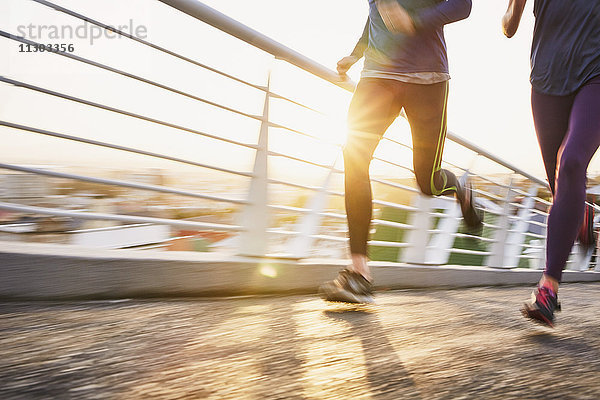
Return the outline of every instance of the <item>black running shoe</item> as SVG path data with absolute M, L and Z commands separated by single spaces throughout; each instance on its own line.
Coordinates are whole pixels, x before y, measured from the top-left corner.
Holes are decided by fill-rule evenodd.
M 467 181 L 463 184 L 459 184 L 457 194 L 457 199 L 460 205 L 464 221 L 469 230 L 475 232 L 481 231 L 483 226 L 481 210 L 475 208 L 474 199 L 474 193 L 470 182 Z
M 561 306 L 558 300 L 557 294 L 553 292 L 553 290 L 544 286 L 540 287 L 538 286 L 532 293 L 530 301 L 525 303 L 521 311 L 524 316 L 531 319 L 536 322 L 546 325 L 550 327 L 554 327 L 554 311 L 561 311 Z
M 319 287 L 319 294 L 325 301 L 353 303 L 374 303 L 373 294 L 372 283 L 370 282 L 360 274 L 346 269 L 340 271 L 336 279 L 326 282 Z

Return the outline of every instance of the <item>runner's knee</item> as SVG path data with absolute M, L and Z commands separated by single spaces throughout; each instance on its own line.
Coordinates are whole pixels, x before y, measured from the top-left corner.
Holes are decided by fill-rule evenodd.
M 346 144 L 343 149 L 344 164 L 346 172 L 346 174 L 353 174 L 357 173 L 368 174 L 369 164 L 374 150 L 378 142 L 373 140 L 368 134 L 355 131 L 350 131 Z
M 417 185 L 420 191 L 423 195 L 429 196 L 433 196 L 432 187 L 431 173 L 427 174 L 417 173 L 415 170 L 415 175 L 417 183 Z
M 582 160 L 580 156 L 571 152 L 565 152 L 560 156 L 558 175 L 560 181 L 561 178 L 570 181 L 574 179 L 580 178 L 583 174 L 584 177 L 586 173 L 587 166 L 584 160 Z

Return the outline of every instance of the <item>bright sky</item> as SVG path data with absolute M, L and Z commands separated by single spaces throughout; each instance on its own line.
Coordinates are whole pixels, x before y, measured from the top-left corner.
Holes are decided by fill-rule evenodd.
M 500 27 L 500 19 L 506 7 L 505 1 L 475 1 L 470 19 L 445 27 L 452 79 L 449 106 L 449 130 L 535 175 L 543 178 L 543 169 L 532 124 L 529 100 L 529 52 L 533 19 L 530 3 L 526 10 L 521 29 L 513 40 L 504 39 Z M 350 97 L 347 93 L 286 65 L 155 0 L 54 0 L 58 4 L 111 25 L 130 25 L 147 28 L 148 40 L 257 84 L 266 84 L 267 69 L 273 69 L 271 84 L 274 90 L 326 111 L 327 117 L 315 117 L 312 113 L 294 110 L 285 103 L 273 102 L 273 119 L 311 132 L 339 144 L 344 136 L 343 122 Z M 54 55 L 20 53 L 16 43 L 0 37 L 0 74 L 15 79 L 241 141 L 256 142 L 258 123 L 143 84 Z M 17 88 L 0 83 L 0 119 L 72 135 L 160 152 L 205 163 L 249 170 L 252 159 L 251 152 L 181 132 Z M 367 2 L 363 0 L 309 0 L 297 1 L 265 0 L 206 0 L 206 4 L 238 20 L 332 69 L 340 57 L 349 54 L 361 32 L 367 15 Z M 260 92 L 227 81 L 199 68 L 156 52 L 123 38 L 101 38 L 90 44 L 88 39 L 67 38 L 51 39 L 46 32 L 44 43 L 74 44 L 76 54 L 254 114 L 261 114 L 264 98 Z M 0 127 L 0 161 L 15 163 L 49 163 L 67 165 L 90 165 L 91 161 L 117 167 L 123 165 L 173 167 L 172 163 L 155 163 L 139 156 L 116 156 L 114 152 Z M 0 4 L 0 29 L 16 34 L 20 25 L 80 26 L 82 22 L 31 1 L 3 0 Z M 336 151 L 317 149 L 314 143 L 274 129 L 270 140 L 274 150 L 302 155 L 309 153 L 315 161 L 330 163 Z M 461 159 L 462 153 L 449 144 L 446 149 L 448 159 Z M 410 165 L 409 155 L 398 153 L 401 164 Z M 357 81 L 361 68 L 357 65 L 351 71 L 352 78 Z M 398 136 L 406 132 L 405 122 L 398 121 Z M 600 171 L 598 162 L 594 161 L 589 172 Z

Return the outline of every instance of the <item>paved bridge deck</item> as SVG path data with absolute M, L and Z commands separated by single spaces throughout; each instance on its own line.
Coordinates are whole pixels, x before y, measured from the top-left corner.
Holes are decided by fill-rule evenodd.
M 316 293 L 321 282 L 334 278 L 339 270 L 348 264 L 349 260 L 299 260 L 268 258 L 251 258 L 217 253 L 140 251 L 130 250 L 97 250 L 75 246 L 4 242 L 0 242 L 0 299 L 45 300 L 144 298 L 162 298 L 287 293 Z M 422 265 L 374 262 L 372 266 L 376 286 L 381 289 L 437 288 L 507 285 L 534 285 L 539 279 L 542 271 L 529 269 L 498 269 L 483 267 L 440 265 Z M 600 281 L 600 272 L 564 271 L 563 282 L 581 282 Z
M 521 318 L 517 308 L 530 292 L 527 287 L 473 288 L 450 290 L 413 290 L 382 292 L 377 296 L 377 305 L 363 308 L 327 304 L 311 295 L 209 299 L 96 301 L 78 302 L 0 302 L 0 399 L 40 399 L 57 398 L 92 399 L 314 399 L 529 399 L 533 398 L 600 399 L 600 283 L 565 284 L 561 290 L 563 309 L 555 330 L 539 327 Z

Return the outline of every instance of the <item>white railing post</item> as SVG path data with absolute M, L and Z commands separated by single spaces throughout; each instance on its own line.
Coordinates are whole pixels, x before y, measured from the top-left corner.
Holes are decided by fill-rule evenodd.
M 523 200 L 516 219 L 508 233 L 504 251 L 504 267 L 509 268 L 516 268 L 519 262 L 526 233 L 529 227 L 529 218 L 531 214 L 531 210 L 535 204 L 535 197 L 539 187 L 534 183 L 532 183 L 527 195 Z
M 567 269 L 570 270 L 580 271 L 584 271 L 588 270 L 592 256 L 593 252 L 580 244 L 576 242 L 572 249 L 572 253 L 571 262 L 567 264 Z
M 582 245 L 576 240 L 573 247 L 571 256 L 567 265 L 567 269 L 571 270 L 582 271 L 587 271 L 591 266 L 591 261 L 594 253 L 593 248 L 588 248 Z M 596 222 L 596 218 L 594 218 L 592 223 L 594 226 Z M 593 270 L 597 270 L 597 260 L 596 265 Z M 593 246 L 597 246 L 595 242 Z
M 412 228 L 408 234 L 407 242 L 409 246 L 403 257 L 400 251 L 401 257 L 405 260 L 397 260 L 409 263 L 423 264 L 427 261 L 426 254 L 429 237 L 429 230 L 431 226 L 431 208 L 432 198 L 419 194 L 415 196 L 413 204 L 416 209 L 412 214 L 410 219 Z
M 267 231 L 269 223 L 268 200 L 268 157 L 269 123 L 270 85 L 270 72 L 269 74 L 258 143 L 253 170 L 253 174 L 250 185 L 247 198 L 248 204 L 243 210 L 241 217 L 241 225 L 243 230 L 239 237 L 239 241 L 238 254 L 242 255 L 258 257 L 265 256 L 267 252 Z
M 444 209 L 444 215 L 439 222 L 436 231 L 433 235 L 429 243 L 426 261 L 427 263 L 443 265 L 448 263 L 453 246 L 456 234 L 460 225 L 461 217 L 461 210 L 458 202 L 454 201 L 450 202 L 445 198 L 435 198 L 434 201 L 433 209 Z M 468 172 L 464 173 L 460 180 L 461 184 L 465 183 L 468 176 Z
M 497 268 L 505 268 L 505 247 L 509 228 L 510 230 L 510 223 L 509 216 L 511 212 L 511 203 L 513 199 L 513 179 L 511 178 L 505 197 L 502 209 L 502 214 L 498 216 L 498 219 L 495 225 L 497 226 L 493 238 L 493 243 L 491 247 L 491 254 L 488 258 L 486 264 L 487 266 Z
M 461 212 L 460 207 L 456 202 L 443 204 L 440 207 L 434 206 L 433 209 L 444 208 L 445 215 L 441 219 L 436 230 L 429 243 L 427 254 L 426 263 L 442 265 L 448 263 L 455 239 L 456 234 L 460 225 L 461 217 Z
M 297 229 L 298 235 L 290 241 L 289 247 L 289 253 L 292 258 L 304 258 L 308 257 L 314 241 L 312 235 L 316 234 L 321 225 L 322 218 L 321 214 L 325 208 L 327 200 L 327 190 L 330 184 L 334 172 L 333 167 L 328 173 L 323 184 L 317 192 L 313 196 L 308 206 L 310 210 L 301 220 L 297 225 Z

